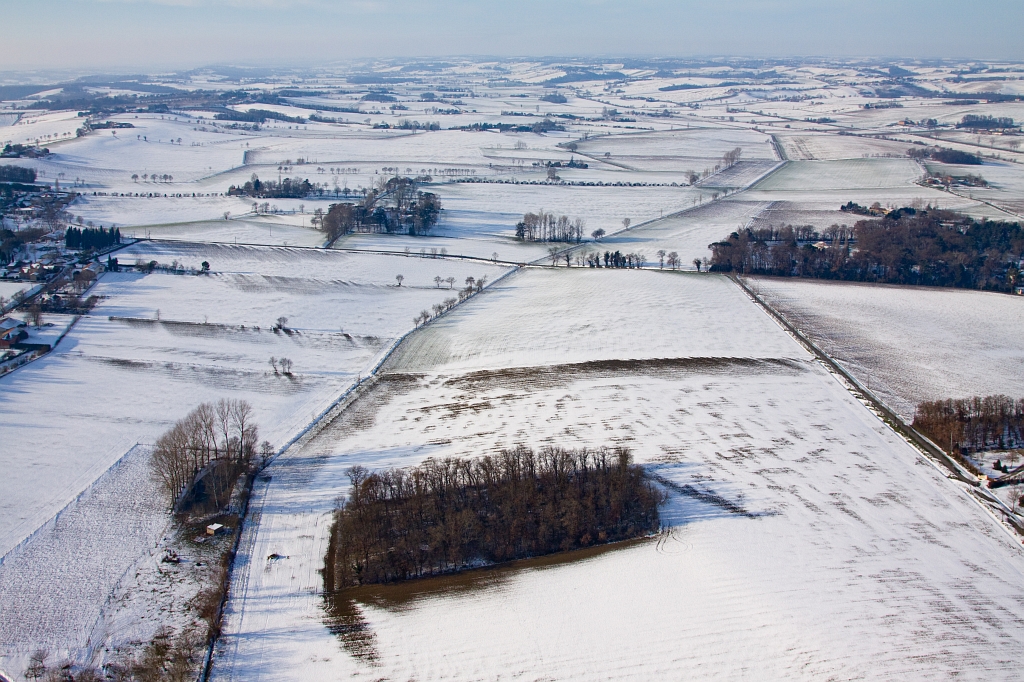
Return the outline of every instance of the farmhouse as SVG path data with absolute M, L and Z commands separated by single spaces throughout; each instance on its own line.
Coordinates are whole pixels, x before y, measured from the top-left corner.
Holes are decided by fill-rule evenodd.
M 0 348 L 9 348 L 28 337 L 25 327 L 25 323 L 19 321 L 11 318 L 0 319 Z

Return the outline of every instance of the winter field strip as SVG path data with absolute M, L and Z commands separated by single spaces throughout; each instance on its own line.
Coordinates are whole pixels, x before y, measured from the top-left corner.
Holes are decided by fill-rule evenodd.
M 747 200 L 747 193 L 733 197 L 707 203 L 676 216 L 672 216 L 604 239 L 593 245 L 594 249 L 629 252 L 638 251 L 644 253 L 649 267 L 655 267 L 658 263 L 657 251 L 677 252 L 682 260 L 682 269 L 694 270 L 693 258 L 711 258 L 710 244 L 727 238 L 730 233 L 742 228 L 756 219 L 772 205 L 769 201 L 757 202 Z M 712 190 L 708 189 L 704 198 L 708 201 Z
M 897 156 L 905 156 L 909 143 L 905 143 L 844 135 L 839 135 L 838 134 L 777 135 L 777 139 L 788 158 L 794 160 L 839 160 L 890 155 Z
M 267 471 L 273 479 L 257 491 L 259 524 L 246 531 L 214 679 L 447 679 L 641 679 L 858 678 L 884 671 L 894 679 L 958 676 L 1008 679 L 1016 668 L 1008 652 L 1024 638 L 1015 624 L 1024 611 L 1020 589 L 1024 556 L 1019 544 L 946 476 L 888 429 L 726 279 L 712 276 L 570 270 L 522 272 L 410 337 L 376 383 L 319 433 L 290 450 Z M 346 491 L 345 468 L 357 464 L 373 468 L 416 464 L 430 456 L 483 454 L 512 443 L 574 445 L 626 444 L 661 477 L 671 494 L 663 536 L 576 562 L 532 564 L 364 595 L 334 633 L 327 625 L 320 574 L 333 500 Z M 646 296 L 634 300 L 630 275 L 643 278 Z
M 522 271 L 511 276 L 455 313 L 438 320 L 403 344 L 386 364 L 386 371 L 407 373 L 434 372 L 446 373 L 612 360 L 642 360 L 685 357 L 770 358 L 802 358 L 807 356 L 783 336 L 770 334 L 777 326 L 758 309 L 748 306 L 740 291 L 724 277 L 665 272 L 553 268 Z M 749 333 L 765 335 L 764 344 L 751 345 Z M 716 319 L 721 309 L 731 311 L 727 324 Z
M 967 290 L 791 280 L 775 278 L 748 278 L 749 284 L 773 307 L 860 380 L 886 404 L 906 419 L 912 419 L 917 405 L 921 401 L 1003 393 L 1016 397 L 1024 396 L 1024 351 L 1019 340 L 1024 323 L 1024 298 L 995 293 Z
M 791 191 L 855 189 L 879 189 L 911 185 L 924 174 L 916 161 L 908 159 L 860 159 L 834 161 L 794 161 L 754 186 L 754 190 Z

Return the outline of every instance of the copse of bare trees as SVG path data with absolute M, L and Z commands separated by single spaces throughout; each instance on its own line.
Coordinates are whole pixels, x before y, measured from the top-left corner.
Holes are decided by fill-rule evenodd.
M 914 427 L 923 433 L 941 447 L 948 448 L 953 456 L 973 453 L 989 449 L 1024 447 L 1024 399 L 1015 399 L 1002 395 L 924 402 L 918 405 L 913 423 Z
M 579 548 L 641 536 L 659 528 L 658 508 L 665 494 L 649 480 L 643 468 L 633 463 L 627 448 L 570 450 L 548 447 L 538 453 L 520 445 L 483 458 L 430 460 L 418 467 L 372 473 L 359 466 L 348 471 L 352 490 L 335 513 L 324 574 L 328 592 L 363 584 L 384 583 L 463 569 L 484 562 L 500 562 Z
M 582 260 L 586 266 L 596 268 L 642 268 L 646 261 L 646 256 L 642 253 L 623 253 L 619 251 L 611 252 L 606 250 L 603 254 L 600 252 L 588 252 L 583 255 Z
M 586 224 L 585 220 L 581 218 L 572 219 L 566 215 L 558 216 L 541 210 L 536 213 L 527 212 L 516 226 L 516 238 L 521 241 L 552 242 L 573 242 L 578 243 L 582 241 Z
M 194 483 L 202 472 L 212 466 L 226 464 L 241 470 L 254 464 L 257 453 L 258 428 L 253 419 L 252 407 L 246 400 L 222 399 L 215 403 L 202 403 L 177 422 L 166 432 L 158 438 L 150 458 L 152 472 L 166 496 L 169 507 L 173 508 Z
M 742 148 L 737 147 L 725 153 L 723 157 L 723 166 L 727 168 L 736 164 L 740 159 L 742 152 Z

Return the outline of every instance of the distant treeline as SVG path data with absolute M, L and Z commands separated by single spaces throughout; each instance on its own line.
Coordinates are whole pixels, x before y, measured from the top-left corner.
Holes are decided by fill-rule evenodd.
M 984 162 L 980 156 L 963 151 L 951 149 L 934 147 L 923 147 L 919 148 L 910 148 L 907 153 L 910 157 L 916 159 L 931 159 L 941 163 L 959 165 L 980 165 Z
M 952 447 L 954 453 L 972 453 L 989 449 L 1015 448 L 1024 446 L 1024 399 L 1015 399 L 1002 395 L 944 400 L 920 403 L 912 425 L 944 449 Z
M 975 129 L 1007 129 L 1016 127 L 1013 118 L 1007 117 L 995 117 L 984 115 L 968 114 L 963 117 L 960 123 L 956 124 L 956 128 Z
M 423 235 L 430 231 L 440 219 L 441 199 L 434 193 L 418 191 L 417 180 L 406 177 L 394 177 L 379 183 L 377 187 L 367 192 L 360 203 L 341 203 L 331 205 L 327 213 L 323 215 L 317 214 L 313 224 L 328 234 L 329 241 L 342 235 L 355 232 L 398 233 L 413 235 Z
M 305 123 L 305 120 L 299 117 L 293 117 L 278 113 L 273 111 L 261 109 L 250 109 L 245 113 L 232 110 L 223 111 L 214 115 L 214 119 L 221 120 L 245 122 L 263 124 L 267 119 L 293 123 Z
M 628 449 L 569 450 L 548 447 L 538 453 L 521 446 L 477 459 L 429 460 L 419 467 L 371 473 L 360 466 L 349 470 L 352 490 L 334 515 L 325 570 L 326 587 L 329 592 L 364 584 L 385 583 L 463 569 L 484 563 L 500 562 L 564 551 L 641 536 L 659 528 L 658 508 L 665 496 L 649 479 L 642 467 L 632 464 Z
M 261 181 L 255 173 L 250 180 L 240 187 L 230 186 L 228 190 L 228 196 L 247 196 L 255 198 L 304 198 L 318 192 L 323 193 L 322 188 L 317 188 L 306 179 L 298 179 L 284 178 L 281 182 L 267 181 Z
M 0 182 L 27 183 L 34 183 L 36 179 L 36 173 L 35 169 L 9 165 L 0 165 Z
M 531 125 L 520 125 L 505 123 L 501 123 L 477 122 L 470 125 L 453 128 L 456 130 L 477 131 L 496 130 L 500 132 L 526 132 L 543 133 L 555 131 L 565 131 L 565 126 L 546 118 Z
M 66 229 L 65 240 L 66 248 L 83 249 L 100 249 L 121 243 L 121 236 L 118 228 L 82 228 L 70 227 Z
M 780 231 L 745 229 L 733 233 L 724 241 L 710 245 L 713 255 L 710 268 L 714 271 L 900 284 L 939 286 L 1008 291 L 1021 284 L 1019 263 L 1024 253 L 1024 228 L 1018 223 L 979 221 L 955 212 L 937 209 L 901 208 L 888 213 L 884 218 L 858 221 L 851 231 L 835 226 L 821 234 L 811 228 L 784 228 Z

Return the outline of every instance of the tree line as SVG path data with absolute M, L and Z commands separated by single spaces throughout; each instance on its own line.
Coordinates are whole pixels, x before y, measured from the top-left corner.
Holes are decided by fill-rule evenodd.
M 911 158 L 920 160 L 927 159 L 931 159 L 945 164 L 956 165 L 982 165 L 983 161 L 980 156 L 959 150 L 937 147 L 929 147 L 925 146 L 920 148 L 910 148 L 907 153 Z
M 221 481 L 213 481 L 216 492 L 222 492 L 226 487 L 228 493 L 239 473 L 256 463 L 258 432 L 251 405 L 245 400 L 222 399 L 215 403 L 206 402 L 199 405 L 158 438 L 150 456 L 151 469 L 165 496 L 170 508 L 175 509 L 201 477 L 211 474 Z M 270 454 L 270 445 L 265 440 L 259 453 L 265 457 Z
M 962 117 L 962 121 L 956 124 L 956 128 L 976 130 L 1009 129 L 1016 127 L 1013 118 L 1007 117 L 995 117 L 987 115 L 968 114 Z
M 1018 448 L 1024 446 L 1024 399 L 1016 399 L 1002 395 L 922 402 L 918 405 L 912 425 L 942 447 L 949 447 L 956 453 L 967 454 L 992 449 Z
M 82 249 L 100 249 L 121 243 L 121 236 L 118 228 L 92 228 L 68 227 L 65 234 L 65 244 L 67 248 Z
M 587 221 L 581 218 L 572 219 L 565 215 L 558 216 L 541 210 L 536 213 L 528 212 L 524 214 L 523 219 L 516 224 L 515 232 L 516 238 L 521 241 L 581 243 Z
M 335 513 L 326 561 L 325 580 L 328 592 L 358 585 L 398 581 L 463 569 L 484 562 L 501 562 L 633 538 L 657 530 L 664 493 L 653 484 L 642 467 L 633 464 L 628 448 L 570 450 L 550 446 L 538 452 L 520 445 L 482 458 L 428 460 L 419 467 L 371 472 L 360 466 L 348 470 L 351 490 Z
M 34 183 L 36 179 L 36 173 L 35 169 L 9 165 L 0 165 L 0 182 L 25 183 Z
M 486 276 L 475 278 L 471 276 L 465 279 L 465 287 L 458 291 L 457 296 L 448 298 L 439 304 L 434 304 L 430 310 L 423 309 L 414 319 L 414 324 L 418 326 L 450 310 L 473 295 L 482 291 L 486 284 L 487 280 Z M 443 282 L 448 284 L 450 290 L 455 282 L 455 277 L 442 278 L 438 276 L 434 278 L 437 288 Z M 404 278 L 399 274 L 396 278 L 399 287 Z
M 385 233 L 399 233 L 413 235 L 427 234 L 438 222 L 442 208 L 440 198 L 435 194 L 418 190 L 418 184 L 414 178 L 397 177 L 381 179 L 376 187 L 367 191 L 361 202 L 332 204 L 326 214 L 316 214 L 313 225 L 324 231 L 332 241 L 345 234 L 356 232 Z
M 732 233 L 726 240 L 710 245 L 713 255 L 710 266 L 712 271 L 915 285 L 959 287 L 1009 292 L 1021 282 L 1019 263 L 1024 254 L 1024 228 L 1018 223 L 974 219 L 955 212 L 931 208 L 923 210 L 901 208 L 890 212 L 882 218 L 858 221 L 851 230 L 834 226 L 821 234 L 814 230 L 786 227 L 777 233 L 747 228 Z
M 307 179 L 297 179 L 285 178 L 279 182 L 269 181 L 261 181 L 255 173 L 245 184 L 237 187 L 233 185 L 229 187 L 228 192 L 229 196 L 247 196 L 257 198 L 304 198 L 318 192 L 319 194 L 323 194 L 323 189 L 310 183 Z

